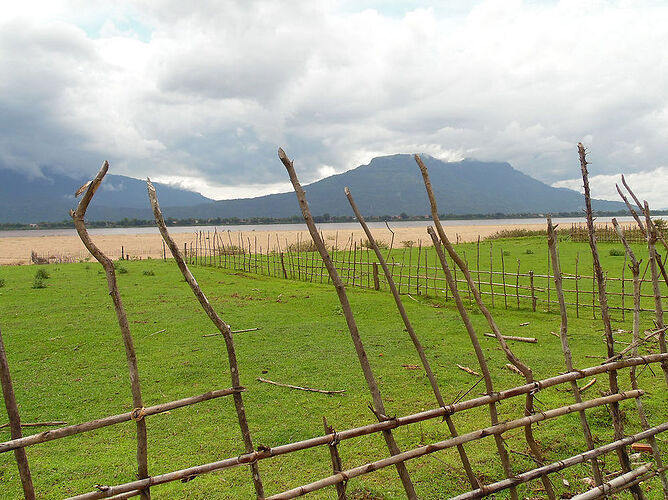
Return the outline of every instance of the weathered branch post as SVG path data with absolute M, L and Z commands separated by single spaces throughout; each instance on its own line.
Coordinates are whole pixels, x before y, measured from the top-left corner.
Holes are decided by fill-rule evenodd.
M 589 243 L 592 255 L 595 278 L 598 289 L 598 296 L 606 343 L 608 358 L 615 356 L 614 341 L 608 307 L 604 277 L 598 253 L 588 177 L 587 163 L 585 149 L 582 143 L 578 143 L 578 150 L 583 181 L 587 223 L 589 235 Z M 624 427 L 618 403 L 611 403 L 610 410 L 616 439 L 624 438 Z M 617 453 L 623 472 L 628 472 L 632 469 L 626 448 L 618 448 Z M 610 392 L 619 393 L 617 371 L 609 371 L 609 378 Z M 643 499 L 644 495 L 641 489 L 636 485 L 630 489 L 636 499 Z
M 230 369 L 231 382 L 233 387 L 241 387 L 240 378 L 234 343 L 230 327 L 220 317 L 213 308 L 183 259 L 176 244 L 169 234 L 160 208 L 155 189 L 149 179 L 147 183 L 148 193 L 158 227 L 163 238 L 170 250 L 184 278 L 191 288 L 195 296 L 210 319 L 223 336 L 227 350 Z M 238 419 L 247 454 L 254 451 L 250 430 L 247 422 L 243 400 L 241 392 L 235 392 L 233 396 Z M 259 467 L 256 462 L 251 462 L 251 471 L 258 500 L 264 498 L 264 487 L 260 476 Z
M 337 293 L 359 361 L 373 400 L 374 412 L 381 421 L 387 418 L 383 400 L 365 350 L 344 286 L 325 246 L 315 226 L 306 198 L 305 193 L 300 184 L 293 166 L 293 162 L 289 160 L 283 149 L 279 148 L 278 153 L 279 158 L 287 170 L 295 191 L 303 217 L 307 225 L 310 234 L 326 266 Z M 408 470 L 403 462 L 396 462 L 396 467 L 408 498 L 412 500 L 417 498 Z M 390 430 L 384 430 L 383 435 L 390 453 L 395 456 L 401 452 Z
M 106 276 L 109 291 L 116 313 L 117 319 L 123 338 L 128 366 L 135 417 L 137 434 L 137 449 L 138 475 L 140 479 L 148 477 L 147 448 L 147 433 L 143 410 L 144 410 L 136 354 L 133 339 L 117 283 L 114 265 L 112 261 L 94 244 L 87 231 L 84 220 L 87 208 L 108 170 L 109 164 L 105 161 L 95 178 L 77 191 L 77 195 L 84 194 L 76 209 L 70 211 L 76 229 L 84 245 L 104 269 Z M 150 491 L 148 487 L 141 490 L 141 500 L 150 500 Z

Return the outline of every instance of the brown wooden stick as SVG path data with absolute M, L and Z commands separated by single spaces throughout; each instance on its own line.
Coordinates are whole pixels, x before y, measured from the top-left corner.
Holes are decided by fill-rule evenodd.
M 612 331 L 605 287 L 605 280 L 600 262 L 596 239 L 587 167 L 588 163 L 586 157 L 585 149 L 582 143 L 578 143 L 578 151 L 583 181 L 586 214 L 590 248 L 592 253 L 594 272 L 598 289 L 598 295 L 601 317 L 604 327 L 608 358 L 615 355 L 614 346 L 614 339 Z M 618 404 L 612 402 L 610 409 L 616 440 L 624 437 L 624 427 Z M 622 469 L 626 472 L 631 470 L 629 457 L 625 448 L 619 448 L 617 453 Z M 611 392 L 615 393 L 619 390 L 616 370 L 608 373 Z M 641 489 L 636 486 L 631 489 L 633 496 L 637 499 L 644 499 L 644 495 Z
M 559 255 L 557 247 L 558 240 L 556 230 L 552 223 L 551 215 L 547 215 L 547 224 L 548 246 L 550 252 L 555 283 L 555 287 L 558 299 L 561 318 L 560 331 L 559 336 L 567 370 L 572 373 L 574 369 L 572 359 L 572 355 L 568 339 L 568 319 L 563 289 L 562 276 Z M 580 422 L 587 447 L 590 451 L 594 449 L 594 442 L 590 427 L 587 420 L 586 413 L 582 410 L 579 414 Z M 595 484 L 599 485 L 602 484 L 602 475 L 598 461 L 593 457 L 591 463 Z M 570 385 L 576 403 L 582 402 L 581 391 L 576 381 L 572 381 Z
M 629 392 L 615 394 L 539 413 L 478 430 L 439 442 L 424 446 L 390 457 L 363 465 L 311 483 L 267 498 L 267 500 L 285 500 L 304 495 L 310 492 L 384 468 L 397 463 L 424 456 L 431 453 L 452 447 L 459 443 L 466 443 L 490 435 L 495 435 L 533 423 L 560 416 L 584 409 L 595 407 L 636 396 L 639 391 L 629 391 Z
M 102 266 L 105 272 L 109 291 L 116 313 L 118 323 L 122 334 L 128 367 L 134 408 L 138 409 L 143 408 L 143 404 L 136 353 L 131 332 L 117 283 L 114 265 L 111 259 L 106 256 L 94 243 L 90 237 L 86 228 L 84 219 L 87 208 L 108 170 L 109 164 L 105 161 L 95 178 L 91 181 L 86 190 L 76 209 L 70 211 L 76 229 L 82 242 L 87 249 Z M 147 448 L 147 435 L 145 419 L 136 420 L 138 474 L 140 478 L 148 477 Z M 150 500 L 150 491 L 148 487 L 141 495 L 142 500 Z
M 67 422 L 63 421 L 50 421 L 46 422 L 40 422 L 24 423 L 20 423 L 21 427 L 37 427 L 50 426 L 67 425 Z M 10 426 L 10 423 L 7 423 L 0 425 L 0 429 L 2 429 Z
M 271 380 L 260 377 L 256 379 L 261 382 L 283 387 L 309 392 L 313 392 L 325 394 L 338 394 L 345 393 L 347 390 L 324 390 L 298 386 L 294 385 L 276 382 Z
M 254 331 L 258 331 L 262 329 L 261 327 L 257 327 L 253 328 L 244 329 L 236 330 L 231 330 L 231 334 L 250 332 Z M 218 336 L 222 335 L 222 333 L 218 332 L 217 333 L 207 334 L 202 335 L 202 337 L 209 337 Z
M 205 312 L 212 322 L 224 337 L 229 362 L 231 382 L 233 387 L 241 387 L 239 371 L 233 339 L 230 327 L 224 322 L 213 308 L 184 261 L 176 244 L 169 234 L 160 208 L 155 189 L 151 182 L 147 179 L 148 194 L 159 230 L 182 274 Z M 242 395 L 237 392 L 233 396 L 239 424 L 246 451 L 251 453 L 254 449 L 251 435 L 246 416 Z M 254 485 L 258 499 L 264 498 L 264 489 L 257 463 L 252 463 L 251 468 Z
M 625 238 L 616 218 L 612 218 L 612 223 L 622 243 L 631 262 L 629 266 L 632 272 L 634 296 L 633 325 L 633 343 L 625 349 L 632 348 L 632 353 L 635 357 L 638 351 L 637 346 L 641 343 L 639 335 L 640 313 L 640 263 L 636 258 L 634 252 Z M 649 441 L 654 457 L 656 465 L 659 470 L 663 468 L 663 464 L 661 454 L 657 443 L 655 437 L 649 437 Z M 637 398 L 636 405 L 642 428 L 645 430 L 650 427 L 648 419 L 641 400 Z M 660 477 L 664 494 L 664 497 L 668 499 L 668 479 L 665 472 L 659 472 Z M 635 366 L 630 369 L 631 384 L 633 389 L 638 389 Z
M 616 188 L 618 193 L 626 205 L 639 227 L 642 233 L 647 237 L 647 230 L 644 225 L 638 214 L 632 206 L 628 200 L 628 199 L 623 193 L 618 184 L 616 184 Z M 626 183 L 623 174 L 622 177 L 622 181 L 624 185 L 629 191 L 635 199 L 635 196 Z M 638 205 L 638 209 L 642 210 L 642 206 Z
M 483 302 L 479 291 L 474 282 L 466 264 L 457 253 L 447 237 L 439 218 L 437 205 L 430 182 L 427 167 L 416 153 L 415 159 L 420 169 L 431 206 L 432 218 L 440 239 L 453 260 L 462 271 L 479 309 L 483 314 L 496 337 L 509 362 L 522 372 L 528 384 L 534 381 L 532 370 L 517 357 L 508 346 L 491 314 Z M 530 425 L 524 428 L 525 437 L 535 459 L 539 461 L 543 461 L 541 451 L 533 436 L 533 432 Z M 501 458 L 507 477 L 511 477 L 512 473 L 508 456 L 504 447 L 503 452 L 499 450 Z M 530 392 L 526 395 L 525 406 L 525 415 L 533 413 L 533 396 Z M 556 498 L 548 477 L 541 478 L 549 499 Z M 512 488 L 510 493 L 513 500 L 518 499 L 516 490 Z
M 637 347 L 653 339 L 658 336 L 660 332 L 668 330 L 668 327 L 664 326 L 663 328 L 656 330 L 652 331 L 643 337 L 638 339 L 634 341 L 629 345 L 625 348 L 617 353 L 613 358 L 606 359 L 605 363 L 606 362 L 614 361 L 621 358 L 625 354 L 633 350 L 637 351 Z M 637 310 L 640 312 L 640 309 Z
M 668 358 L 668 354 L 655 354 L 634 358 L 629 358 L 611 363 L 590 367 L 499 392 L 450 405 L 444 408 L 439 408 L 343 431 L 337 433 L 336 439 L 341 440 L 350 439 L 431 419 L 440 418 L 447 414 L 452 414 L 530 392 L 554 386 L 594 375 L 641 364 L 658 363 Z M 161 484 L 200 474 L 233 467 L 310 448 L 331 444 L 335 438 L 332 434 L 269 448 L 264 448 L 251 453 L 178 471 L 151 478 L 151 484 Z M 149 483 L 145 481 L 128 483 L 111 488 L 110 495 L 137 489 Z M 94 492 L 76 498 L 104 498 L 104 496 L 93 496 L 99 492 Z
M 647 472 L 637 477 L 631 481 L 614 488 L 610 493 L 616 493 L 621 491 L 630 489 L 631 486 L 645 482 L 650 480 L 662 472 L 666 472 L 668 468 L 664 467 L 663 469 L 651 469 Z
M 134 411 L 105 417 L 99 419 L 69 426 L 51 430 L 44 431 L 40 433 L 0 443 L 0 454 L 5 452 L 85 432 L 132 420 Z M 153 415 L 205 401 L 245 391 L 243 387 L 210 391 L 206 393 L 144 408 L 141 413 L 145 416 Z
M 530 337 L 511 336 L 507 335 L 503 335 L 504 340 L 519 341 L 519 342 L 532 343 L 537 343 L 538 341 L 536 338 Z M 492 333 L 484 333 L 484 336 L 487 337 L 492 338 L 496 338 L 496 335 Z M 520 373 L 522 373 L 521 370 Z
M 510 363 L 507 363 L 503 366 L 510 371 L 511 371 L 518 375 L 523 376 L 522 372 L 517 369 L 517 367 Z
M 1 330 L 0 333 L 0 383 L 9 420 L 10 434 L 12 439 L 20 439 L 22 436 L 20 416 L 16 400 L 8 362 Z M 15 457 L 24 494 L 25 499 L 30 500 L 35 500 L 35 494 L 28 459 L 24 449 L 15 449 Z
M 471 369 L 471 368 L 458 364 L 456 364 L 457 367 L 465 372 L 475 376 L 480 376 L 480 374 L 474 370 Z
M 557 472 L 564 469 L 587 461 L 615 450 L 620 447 L 629 445 L 656 435 L 662 432 L 668 431 L 668 422 L 643 432 L 635 434 L 580 454 L 519 474 L 514 478 L 501 481 L 486 485 L 483 489 L 476 490 L 461 494 L 449 500 L 471 500 L 481 498 L 506 489 L 513 485 L 524 483 L 537 478 L 543 474 Z
M 312 238 L 326 266 L 337 293 L 355 349 L 373 401 L 375 413 L 385 415 L 386 413 L 383 400 L 365 351 L 353 313 L 349 303 L 344 284 L 341 280 L 328 252 L 316 228 L 307 202 L 305 193 L 300 184 L 293 166 L 293 162 L 289 160 L 283 149 L 279 148 L 278 153 L 279 158 L 285 167 L 288 173 L 296 194 L 301 211 Z M 396 467 L 409 500 L 418 499 L 407 469 L 403 463 L 397 462 Z M 401 453 L 390 430 L 382 432 L 390 453 L 394 455 Z
M 584 393 L 585 391 L 594 385 L 597 381 L 597 380 L 598 379 L 594 378 L 586 384 L 581 388 L 580 389 L 580 394 Z
M 391 292 L 400 315 L 411 340 L 416 350 L 430 382 L 435 397 L 439 406 L 446 406 L 442 396 L 437 382 L 425 353 L 424 349 L 409 319 L 387 264 L 364 218 L 360 212 L 347 186 L 344 191 L 354 213 L 365 233 L 369 242 L 373 249 L 383 270 L 389 288 Z M 479 483 L 472 469 L 466 452 L 462 446 L 458 446 L 458 452 L 469 481 L 474 489 L 478 487 Z M 458 435 L 455 425 L 450 416 L 448 415 L 446 420 L 450 433 L 454 438 Z
M 129 498 L 132 498 L 141 494 L 141 490 L 135 490 L 125 493 L 121 493 L 121 494 L 110 497 L 109 496 L 110 500 L 125 500 Z

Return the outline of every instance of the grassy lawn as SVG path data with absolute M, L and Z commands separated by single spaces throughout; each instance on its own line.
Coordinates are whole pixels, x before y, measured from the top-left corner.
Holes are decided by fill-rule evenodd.
M 215 308 L 234 329 L 261 327 L 259 331 L 235 334 L 246 409 L 255 445 L 273 446 L 323 434 L 322 416 L 339 430 L 374 422 L 367 408 L 370 397 L 332 286 L 292 281 L 199 266 L 193 272 Z M 33 288 L 36 266 L 0 267 L 0 322 L 23 422 L 63 420 L 73 424 L 132 409 L 124 350 L 103 273 L 97 263 L 42 266 L 48 273 L 44 288 Z M 118 280 L 135 341 L 145 405 L 152 405 L 231 385 L 223 338 L 202 336 L 216 331 L 198 305 L 173 262 L 152 260 L 124 262 Z M 92 490 L 94 484 L 115 484 L 136 479 L 134 423 L 123 424 L 27 448 L 39 498 L 58 498 Z M 367 351 L 390 415 L 405 415 L 436 406 L 423 369 L 409 369 L 420 363 L 388 293 L 365 290 L 348 290 Z M 158 474 L 237 455 L 244 450 L 231 398 L 222 398 L 148 418 L 149 472 Z M 455 367 L 456 362 L 478 370 L 472 348 L 452 302 L 418 296 L 418 302 L 405 298 L 405 305 L 435 371 L 445 398 L 451 401 L 477 379 Z M 549 332 L 559 330 L 559 313 L 527 310 L 526 306 L 519 310 L 496 308 L 492 311 L 504 334 L 538 337 L 538 344 L 513 343 L 513 350 L 534 369 L 536 378 L 545 378 L 565 370 L 559 340 Z M 154 488 L 153 498 L 254 498 L 249 470 L 236 468 Z M 259 462 L 268 495 L 330 474 L 329 453 L 324 447 Z M 420 498 L 439 498 L 468 488 L 455 449 L 407 462 Z M 577 414 L 539 424 L 534 431 L 549 462 L 584 451 Z M 588 314 L 570 320 L 570 339 L 576 367 L 598 364 L 606 356 L 601 324 Z M 385 499 L 403 498 L 403 491 L 392 467 L 351 481 L 347 491 Z M 339 447 L 345 468 L 388 456 L 381 437 L 376 435 L 344 441 Z M 649 392 L 644 400 L 653 425 L 667 420 L 668 394 L 659 370 L 643 370 L 639 384 Z M 510 250 L 509 259 L 522 258 L 522 265 L 546 268 L 546 245 L 538 238 L 492 242 L 495 248 Z M 487 482 L 503 478 L 491 437 L 466 446 L 476 473 Z M 446 425 L 437 420 L 395 430 L 401 449 L 448 438 Z M 522 384 L 524 379 L 504 368 L 507 361 L 493 339 L 481 338 L 498 390 Z M 0 455 L 0 498 L 20 498 L 20 484 L 12 452 Z M 579 478 L 591 475 L 587 466 L 580 466 L 551 476 L 558 494 L 587 489 Z M 516 472 L 533 467 L 520 428 L 505 435 Z M 612 439 L 612 424 L 605 407 L 588 411 L 596 440 L 601 444 Z M 485 407 L 454 416 L 460 434 L 490 423 Z M 573 402 L 566 385 L 539 392 L 536 403 L 543 409 Z M 563 270 L 571 273 L 567 264 L 579 250 L 582 275 L 592 266 L 586 245 L 561 243 Z M 301 386 L 347 391 L 334 396 L 297 391 L 257 382 L 257 376 Z M 499 404 L 500 419 L 521 417 L 523 398 Z M 628 434 L 640 430 L 633 401 L 623 402 Z M 616 276 L 624 257 L 611 257 L 601 244 L 602 263 Z M 539 480 L 519 488 L 523 497 L 541 496 Z M 489 330 L 482 315 L 472 310 L 472 318 L 480 336 Z M 607 376 L 601 376 L 586 396 L 595 397 L 607 387 Z M 656 479 L 648 484 L 650 498 L 661 498 L 660 485 Z M 614 454 L 604 457 L 608 471 L 619 470 Z M 630 331 L 629 313 L 623 323 L 618 317 L 612 327 Z M 628 370 L 620 372 L 620 387 L 629 389 Z M 311 495 L 315 498 L 333 498 L 333 488 Z M 462 245 L 470 261 L 475 247 Z M 643 327 L 651 327 L 651 315 L 643 315 Z M 617 338 L 628 343 L 631 334 L 623 331 Z M 10 439 L 7 428 L 0 430 L 1 440 Z M 469 396 L 480 394 L 480 384 Z M 664 452 L 666 438 L 659 436 Z

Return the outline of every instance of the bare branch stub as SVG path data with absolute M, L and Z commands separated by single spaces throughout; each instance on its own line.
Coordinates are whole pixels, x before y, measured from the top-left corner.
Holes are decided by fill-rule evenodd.
M 90 237 L 85 225 L 85 217 L 86 211 L 96 191 L 100 185 L 109 168 L 109 163 L 105 161 L 94 179 L 88 183 L 85 192 L 76 209 L 70 212 L 77 232 L 84 245 L 97 261 L 103 266 L 106 276 L 109 291 L 116 313 L 118 323 L 122 334 L 129 372 L 134 409 L 143 409 L 143 403 L 135 348 L 127 317 L 118 287 L 113 262 L 94 243 Z M 147 453 L 147 438 L 146 423 L 143 418 L 136 421 L 137 433 L 137 447 L 138 477 L 143 478 L 148 477 Z M 150 490 L 147 488 L 142 490 L 141 495 L 142 499 L 146 500 L 150 499 Z
M 169 234 L 158 201 L 156 191 L 151 181 L 147 178 L 147 186 L 149 198 L 159 230 L 186 281 L 205 312 L 224 338 L 226 346 L 230 369 L 230 374 L 233 387 L 241 387 L 237 358 L 231 330 L 228 324 L 224 322 L 213 308 L 192 274 L 180 253 L 179 248 Z M 247 454 L 254 450 L 251 434 L 247 421 L 243 399 L 241 393 L 235 393 L 233 397 L 244 444 Z M 257 462 L 252 462 L 251 470 L 257 497 L 264 498 L 264 489 Z
M 313 241 L 321 256 L 336 290 L 357 355 L 368 387 L 372 397 L 375 411 L 382 415 L 386 414 L 383 400 L 370 364 L 346 293 L 345 287 L 319 234 L 313 220 L 304 191 L 297 177 L 293 163 L 287 156 L 281 147 L 278 151 L 279 158 L 285 167 L 287 171 L 296 194 L 301 211 Z M 396 467 L 407 495 L 411 499 L 418 499 L 408 471 L 402 462 L 397 462 Z M 383 435 L 390 453 L 394 455 L 401 453 L 390 430 L 385 430 Z

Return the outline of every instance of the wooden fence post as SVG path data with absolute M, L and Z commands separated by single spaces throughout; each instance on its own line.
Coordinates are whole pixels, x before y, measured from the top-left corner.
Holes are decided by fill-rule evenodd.
M 579 252 L 576 253 L 575 268 L 575 282 L 576 304 L 576 317 L 579 318 L 579 280 L 580 278 L 578 272 L 579 256 Z
M 287 271 L 286 270 L 284 260 L 284 256 L 282 252 L 280 254 L 280 260 L 284 278 L 287 279 L 288 279 Z
M 517 308 L 519 311 L 520 307 L 519 284 L 520 268 L 520 259 L 517 259 L 517 264 L 516 285 L 516 290 Z
M 595 264 L 596 263 L 592 262 L 592 293 L 591 291 L 592 297 L 592 319 L 596 319 L 595 311 L 596 297 L 596 275 Z
M 480 236 L 479 234 L 477 239 L 476 254 L 476 258 L 477 276 L 477 280 L 478 282 L 477 285 L 479 291 L 481 288 L 480 264 Z
M 551 264 L 550 257 L 550 252 L 548 247 L 547 260 L 547 312 L 550 312 L 550 268 Z
M 504 295 L 504 303 L 505 309 L 508 309 L 507 294 L 506 285 L 505 274 L 505 270 L 504 253 L 502 247 L 501 249 L 501 253 L 502 273 L 503 293 Z
M 421 239 L 419 240 L 418 253 L 417 261 L 416 278 L 416 294 L 420 295 L 420 277 L 419 273 L 420 269 L 420 261 L 422 249 Z
M 493 245 L 491 241 L 490 242 L 490 269 L 489 280 L 490 284 L 491 300 L 491 306 L 494 307 L 494 295 L 493 274 Z
M 426 245 L 424 254 L 425 258 L 424 266 L 425 270 L 425 297 L 429 296 L 428 295 L 429 272 L 428 261 L 428 248 Z
M 535 313 L 536 309 L 536 300 L 534 284 L 534 271 L 530 269 L 529 273 L 530 283 L 531 296 L 532 304 L 532 309 Z
M 621 303 L 622 321 L 626 320 L 625 319 L 625 271 L 628 255 L 629 254 L 625 252 L 624 262 L 622 267 L 621 280 Z
M 378 265 L 375 261 L 373 264 L 373 273 L 374 289 L 376 290 L 380 290 L 379 283 Z

